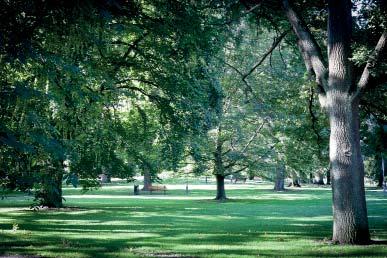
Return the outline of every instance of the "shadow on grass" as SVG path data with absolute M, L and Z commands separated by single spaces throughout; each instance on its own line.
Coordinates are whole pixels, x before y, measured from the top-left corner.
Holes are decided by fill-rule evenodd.
M 232 198 L 223 204 L 213 200 L 194 200 L 117 199 L 118 200 L 84 198 L 79 200 L 70 200 L 69 204 L 80 209 L 43 210 L 36 212 L 25 210 L 2 212 L 0 218 L 0 256 L 8 253 L 62 257 L 115 257 L 119 255 L 137 257 L 201 257 L 213 255 L 244 256 L 297 256 L 311 257 L 322 256 L 331 257 L 366 256 L 387 256 L 386 241 L 378 241 L 375 245 L 363 247 L 355 247 L 331 246 L 317 241 L 331 236 L 331 218 L 330 195 L 307 190 L 303 192 L 298 190 L 280 193 L 277 199 L 271 199 L 275 192 L 268 190 L 262 190 L 253 198 L 242 199 Z M 386 233 L 380 228 L 387 228 L 386 215 L 381 208 L 383 199 L 374 198 L 369 204 L 371 208 L 370 224 L 378 238 L 387 239 Z M 11 229 L 13 223 L 17 223 L 20 228 L 13 233 Z M 293 196 L 306 198 L 283 199 L 283 196 Z M 270 198 L 255 198 L 268 195 Z

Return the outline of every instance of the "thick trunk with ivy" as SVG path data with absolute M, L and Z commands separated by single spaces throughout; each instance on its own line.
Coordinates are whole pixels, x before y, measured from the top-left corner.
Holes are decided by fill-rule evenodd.
M 279 164 L 276 169 L 276 174 L 274 190 L 277 191 L 283 191 L 285 190 L 284 186 L 285 182 L 285 165 L 283 164 Z
M 146 166 L 145 165 L 144 172 L 144 184 L 142 190 L 145 191 L 149 191 L 152 185 L 151 174 L 150 169 Z

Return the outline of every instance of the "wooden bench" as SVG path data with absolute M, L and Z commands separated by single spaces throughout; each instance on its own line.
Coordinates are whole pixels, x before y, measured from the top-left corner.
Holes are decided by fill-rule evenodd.
M 246 183 L 247 179 L 246 177 L 238 177 L 234 179 L 234 184 L 235 184 L 239 181 L 245 183 Z
M 149 189 L 150 194 L 152 194 L 152 192 L 159 192 L 163 191 L 164 195 L 166 194 L 166 190 L 167 190 L 166 186 L 160 186 L 156 185 L 158 186 L 150 186 Z

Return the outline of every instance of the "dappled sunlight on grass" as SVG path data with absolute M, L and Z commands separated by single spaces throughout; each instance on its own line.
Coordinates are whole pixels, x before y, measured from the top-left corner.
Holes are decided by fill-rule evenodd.
M 369 246 L 364 249 L 347 246 L 333 246 L 321 241 L 330 237 L 332 224 L 331 203 L 331 194 L 329 190 L 317 188 L 294 189 L 280 193 L 272 192 L 271 186 L 253 185 L 236 185 L 234 189 L 227 192 L 231 199 L 222 203 L 212 200 L 215 192 L 207 190 L 192 190 L 188 196 L 182 191 L 169 192 L 165 195 L 122 195 L 120 187 L 103 189 L 82 195 L 77 191 L 66 191 L 67 208 L 61 209 L 30 211 L 27 203 L 23 206 L 15 207 L 11 197 L 0 202 L 0 255 L 9 254 L 23 254 L 53 257 L 145 257 L 153 254 L 157 257 L 167 256 L 222 257 L 290 256 L 329 256 L 333 257 L 344 256 L 387 256 L 386 245 Z M 386 203 L 386 199 L 371 191 L 368 195 L 371 232 L 374 239 L 386 240 L 387 216 L 381 203 Z M 12 230 L 15 223 L 19 226 L 17 230 Z
M 83 195 L 65 195 L 64 197 L 67 199 L 81 199 L 85 198 L 100 199 L 159 199 L 164 200 L 162 199 L 177 200 L 194 200 L 209 199 L 213 199 L 212 197 L 208 197 L 192 196 L 172 196 L 152 195 L 131 196 L 121 195 L 92 195 L 87 194 Z
M 298 196 L 299 195 L 280 193 L 281 194 L 275 193 L 271 194 L 263 194 L 262 196 L 258 197 L 256 197 L 256 199 L 260 199 L 277 200 L 307 200 L 322 199 L 317 196 L 309 194 Z

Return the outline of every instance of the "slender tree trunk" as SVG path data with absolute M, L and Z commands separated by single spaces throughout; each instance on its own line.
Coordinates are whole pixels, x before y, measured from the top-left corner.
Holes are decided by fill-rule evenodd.
M 225 179 L 224 170 L 225 170 L 222 157 L 222 151 L 223 143 L 221 139 L 221 128 L 219 125 L 218 132 L 216 145 L 216 149 L 214 153 L 214 173 L 216 178 L 217 188 L 217 192 L 215 200 L 223 201 L 227 199 L 225 190 L 225 186 L 224 179 Z
M 63 207 L 63 199 L 62 188 L 63 174 L 61 171 L 55 178 L 55 182 L 54 180 L 55 185 L 53 197 L 54 198 L 53 203 L 55 203 L 57 208 L 62 207 Z
M 383 178 L 384 180 L 383 173 L 383 172 L 380 168 L 380 172 L 378 176 L 378 182 L 377 187 L 379 188 L 383 188 Z
M 101 181 L 101 183 L 111 183 L 111 177 L 110 173 L 105 166 L 102 166 L 102 174 L 100 175 Z
M 227 199 L 225 189 L 225 185 L 224 181 L 225 177 L 222 175 L 218 175 L 217 173 L 216 177 L 217 189 L 216 200 L 222 201 Z
M 298 177 L 294 177 L 292 180 L 292 183 L 293 187 L 301 187 L 300 181 Z
M 149 191 L 152 185 L 150 169 L 145 165 L 144 170 L 144 184 L 142 190 L 145 191 Z
M 274 190 L 277 191 L 283 191 L 285 190 L 284 186 L 285 180 L 285 165 L 283 164 L 281 164 L 277 166 L 276 170 L 276 174 Z
M 111 183 L 111 178 L 109 174 L 103 173 L 101 175 L 100 173 L 101 183 Z
M 376 176 L 377 180 L 378 184 L 377 182 L 377 187 L 382 188 L 383 186 L 383 173 L 382 164 L 382 160 L 380 155 L 376 155 L 376 170 L 377 174 Z
M 324 185 L 324 177 L 322 173 L 318 172 L 315 177 L 314 184 L 320 185 Z

